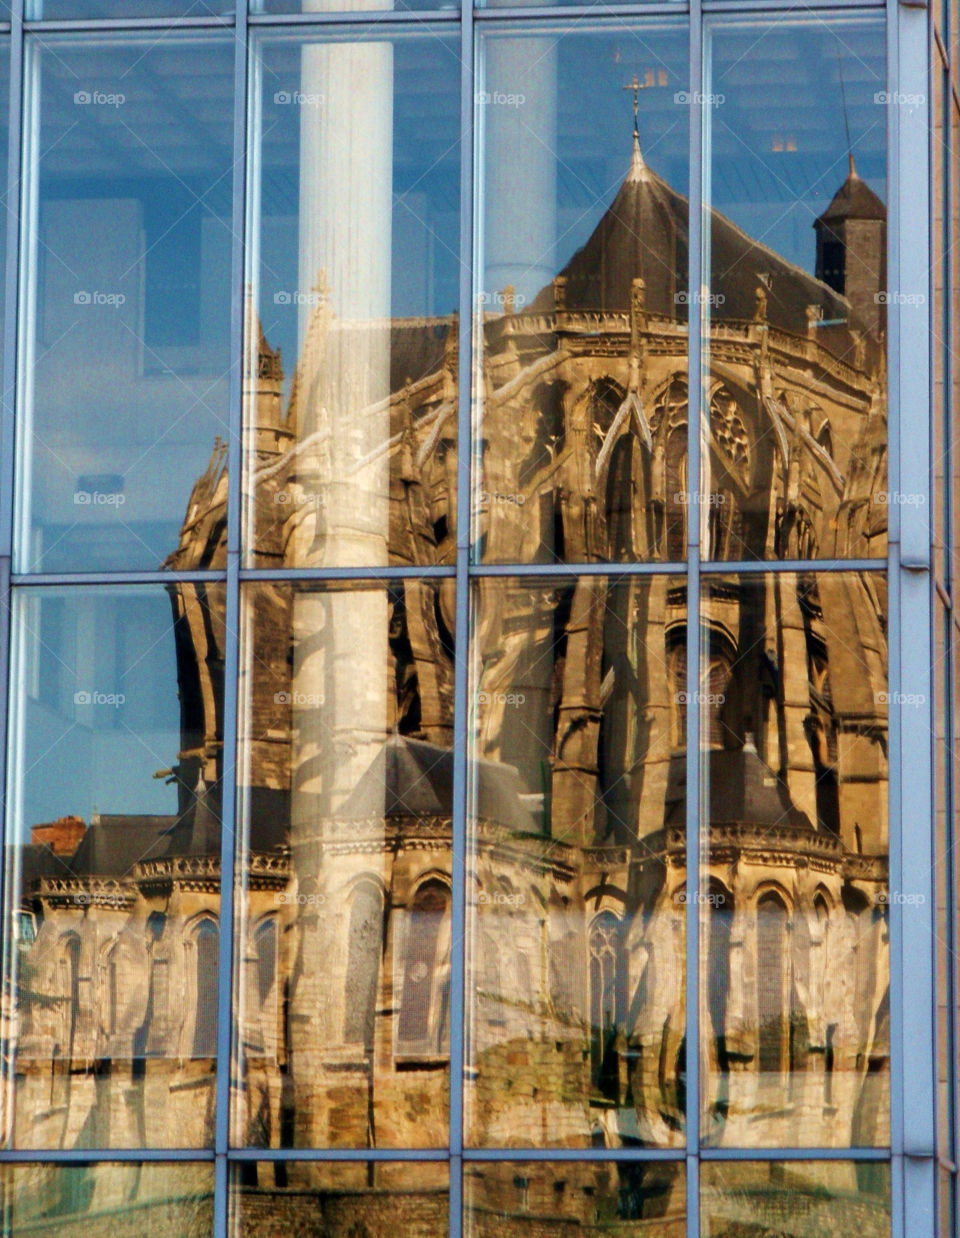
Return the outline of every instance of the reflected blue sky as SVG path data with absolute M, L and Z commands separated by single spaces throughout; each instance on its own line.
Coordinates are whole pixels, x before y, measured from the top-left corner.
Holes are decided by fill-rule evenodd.
M 26 590 L 19 594 L 14 623 L 15 674 L 14 697 L 22 738 L 16 766 L 19 780 L 17 836 L 26 842 L 31 825 L 70 815 L 81 816 L 89 824 L 93 813 L 168 814 L 177 812 L 177 791 L 167 775 L 156 779 L 153 774 L 174 767 L 181 747 L 179 699 L 171 600 L 164 588 Z

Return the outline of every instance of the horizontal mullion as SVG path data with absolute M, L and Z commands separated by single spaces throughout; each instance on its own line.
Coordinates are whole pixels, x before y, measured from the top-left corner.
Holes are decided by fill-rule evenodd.
M 569 1161 L 595 1162 L 600 1161 L 628 1161 L 633 1162 L 660 1161 L 681 1162 L 685 1160 L 685 1152 L 682 1148 L 672 1149 L 659 1149 L 643 1147 L 627 1148 L 510 1148 L 506 1149 L 492 1148 L 465 1148 L 462 1153 L 463 1161 L 504 1161 L 509 1162 L 540 1161 L 544 1162 Z
M 229 1160 L 241 1162 L 258 1161 L 322 1161 L 361 1162 L 370 1161 L 387 1162 L 410 1161 L 439 1163 L 448 1161 L 451 1155 L 447 1149 L 411 1149 L 359 1148 L 350 1149 L 246 1148 L 229 1150 L 227 1156 Z
M 504 19 L 513 22 L 519 19 L 534 19 L 536 23 L 567 20 L 579 23 L 586 19 L 600 24 L 610 18 L 629 18 L 634 20 L 648 16 L 689 15 L 689 5 L 687 0 L 667 0 L 663 3 L 617 4 L 606 4 L 602 6 L 577 4 L 563 5 L 510 6 L 481 8 L 475 9 L 474 18 L 480 22 Z
M 461 18 L 460 7 L 439 9 L 394 10 L 390 9 L 350 10 L 278 14 L 251 14 L 247 22 L 251 28 L 273 27 L 336 26 L 395 24 L 428 24 L 438 21 L 457 25 Z
M 228 1160 L 241 1161 L 424 1161 L 438 1162 L 450 1160 L 450 1152 L 445 1148 L 232 1148 L 227 1153 Z
M 686 564 L 681 562 L 591 562 L 586 563 L 538 564 L 486 564 L 470 566 L 469 575 L 477 577 L 553 576 L 566 577 L 592 575 L 621 577 L 643 575 L 683 575 L 686 571 Z M 778 560 L 714 561 L 701 563 L 700 573 L 714 575 L 735 574 L 798 573 L 855 571 L 887 572 L 887 559 L 852 559 L 848 560 Z
M 194 1149 L 150 1149 L 140 1148 L 106 1149 L 102 1148 L 90 1149 L 51 1149 L 40 1148 L 32 1150 L 20 1149 L 0 1149 L 0 1163 L 42 1163 L 47 1164 L 87 1162 L 164 1162 L 168 1161 L 185 1162 L 214 1162 L 215 1154 L 212 1148 Z
M 683 1161 L 686 1155 L 683 1149 L 637 1148 L 463 1148 L 463 1161 L 545 1162 L 564 1161 L 596 1162 L 601 1161 Z M 216 1158 L 213 1149 L 110 1148 L 76 1149 L 0 1149 L 0 1163 L 48 1163 L 166 1161 L 211 1162 Z M 230 1161 L 405 1161 L 442 1162 L 451 1159 L 448 1149 L 342 1148 L 338 1149 L 262 1148 L 234 1148 L 225 1153 Z M 890 1160 L 890 1150 L 873 1148 L 730 1148 L 701 1148 L 700 1159 L 706 1161 L 844 1161 L 881 1162 Z
M 252 568 L 240 570 L 240 581 L 291 581 L 357 580 L 446 578 L 456 577 L 456 568 L 452 566 L 436 565 L 405 566 L 386 565 L 378 567 L 368 566 L 260 569 Z
M 816 11 L 819 17 L 835 14 L 839 16 L 855 11 L 886 11 L 885 0 L 804 0 L 802 8 L 790 0 L 703 0 L 701 7 L 704 13 L 727 13 L 734 17 L 742 14 L 768 11 L 794 14 L 799 21 L 809 11 Z
M 891 1150 L 887 1148 L 865 1148 L 861 1147 L 843 1148 L 749 1148 L 735 1147 L 707 1148 L 700 1149 L 700 1160 L 705 1161 L 838 1161 L 883 1162 L 891 1160 Z
M 47 587 L 84 585 L 95 586 L 133 584 L 163 584 L 197 582 L 225 582 L 227 578 L 226 569 L 218 570 L 157 571 L 90 572 L 19 574 L 11 575 L 11 585 L 15 588 L 38 586 Z
M 700 566 L 701 574 L 717 575 L 731 572 L 740 574 L 755 573 L 795 573 L 861 571 L 886 573 L 889 561 L 885 557 L 872 559 L 826 560 L 809 559 L 799 560 L 703 561 Z
M 447 565 L 385 565 L 294 568 L 240 568 L 240 579 L 244 581 L 301 581 L 454 578 L 458 569 Z M 633 563 L 613 562 L 566 563 L 500 563 L 471 565 L 468 575 L 476 577 L 538 577 L 666 575 L 682 575 L 687 568 L 683 562 L 638 562 Z M 179 571 L 142 571 L 15 574 L 10 578 L 12 587 L 135 584 L 194 582 L 224 582 L 228 576 L 225 569 Z M 887 572 L 886 559 L 852 559 L 848 560 L 758 560 L 712 561 L 701 564 L 701 572 L 712 575 L 733 574 L 836 572 Z
M 470 566 L 468 575 L 478 577 L 514 577 L 518 576 L 541 577 L 572 577 L 596 575 L 603 576 L 651 575 L 681 575 L 686 571 L 684 563 L 661 563 L 639 562 L 627 564 L 618 562 L 589 562 L 591 563 L 517 564 L 501 563 Z
M 163 16 L 148 17 L 90 18 L 46 20 L 40 19 L 23 22 L 23 30 L 29 34 L 82 33 L 112 33 L 120 31 L 140 31 L 188 29 L 232 29 L 236 23 L 235 14 L 224 14 L 193 17 Z

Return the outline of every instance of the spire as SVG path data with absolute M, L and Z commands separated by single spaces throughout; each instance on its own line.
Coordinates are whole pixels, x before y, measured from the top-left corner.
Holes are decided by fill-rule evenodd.
M 837 50 L 838 72 L 847 149 L 848 149 L 849 171 L 848 180 L 859 179 L 855 166 L 853 150 L 850 134 L 849 119 L 845 91 L 845 86 L 843 72 L 843 63 L 838 44 Z
M 633 139 L 631 163 L 626 182 L 635 182 L 640 180 L 646 170 L 646 165 L 640 148 L 638 124 L 638 110 L 639 92 L 643 87 L 635 73 L 632 82 L 621 88 L 633 92 Z
M 633 136 L 633 142 L 631 162 L 629 172 L 627 178 L 627 182 L 635 182 L 641 180 L 646 170 L 646 165 L 643 158 L 639 142 L 639 136 L 635 128 Z

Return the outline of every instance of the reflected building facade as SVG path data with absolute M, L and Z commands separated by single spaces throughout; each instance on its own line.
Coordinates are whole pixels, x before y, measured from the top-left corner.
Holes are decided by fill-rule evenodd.
M 889 1143 L 887 895 L 887 606 L 881 573 L 817 571 L 818 558 L 880 558 L 887 552 L 884 208 L 853 167 L 815 226 L 816 275 L 795 267 L 714 211 L 710 220 L 712 256 L 730 274 L 713 282 L 707 325 L 703 505 L 688 503 L 688 203 L 645 162 L 636 133 L 627 176 L 587 242 L 526 308 L 503 289 L 496 312 L 478 311 L 477 409 L 482 471 L 474 515 L 478 553 L 485 563 L 611 565 L 606 574 L 480 578 L 473 582 L 471 649 L 455 651 L 455 579 L 252 582 L 243 590 L 235 1083 L 233 1142 L 250 1148 L 439 1148 L 449 1143 L 454 679 L 457 653 L 470 662 L 465 1139 L 475 1147 L 683 1148 L 686 1096 L 686 754 L 692 711 L 700 710 L 702 848 L 701 1122 L 706 1143 L 742 1147 L 873 1147 Z M 19 1148 L 202 1146 L 212 1139 L 222 783 L 233 767 L 223 756 L 224 594 L 203 584 L 169 585 L 181 724 L 176 815 L 63 820 L 36 828 L 18 863 L 20 929 L 10 1001 L 5 1130 Z M 329 254 L 317 266 L 289 397 L 281 358 L 248 304 L 246 520 L 252 567 L 451 566 L 457 554 L 457 317 L 389 320 L 382 294 L 352 306 Z M 683 1164 L 580 1164 L 547 1173 L 504 1163 L 470 1167 L 469 1233 L 604 1233 L 680 1235 L 685 1229 Z M 342 1225 L 329 1165 L 244 1166 L 240 1226 L 256 1228 L 297 1194 L 321 1201 L 327 1234 L 388 1232 L 376 1171 L 351 1181 Z M 227 565 L 227 454 L 220 444 L 193 491 L 170 568 L 178 573 Z M 735 1184 L 747 1205 L 710 1234 L 789 1232 L 816 1192 L 799 1178 L 790 1193 L 764 1163 Z M 618 563 L 682 563 L 693 518 L 714 561 L 809 561 L 809 570 L 706 575 L 698 605 L 677 569 L 622 577 Z M 841 1160 L 825 1166 L 817 1190 L 835 1192 L 832 1218 L 876 1236 L 888 1232 L 888 1212 L 855 1195 L 864 1170 Z M 700 648 L 701 692 L 691 701 L 685 670 L 692 642 Z M 439 1171 L 417 1187 L 429 1213 L 446 1187 Z M 370 203 L 353 244 L 384 227 Z M 750 1213 L 764 1229 L 735 1227 Z

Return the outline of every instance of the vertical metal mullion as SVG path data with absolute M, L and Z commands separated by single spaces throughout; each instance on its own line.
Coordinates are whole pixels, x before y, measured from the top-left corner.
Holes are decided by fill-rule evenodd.
M 228 1231 L 228 1208 L 231 1083 L 235 1026 L 232 997 L 236 844 L 236 791 L 240 609 L 240 547 L 241 530 L 244 308 L 247 70 L 247 0 L 237 0 L 234 53 L 234 164 L 233 169 L 230 354 L 227 471 L 229 482 L 227 521 L 227 559 L 221 831 L 220 869 L 221 875 L 220 941 L 219 954 L 215 1131 L 214 1238 L 226 1238 Z
M 700 503 L 687 503 L 687 579 L 686 756 L 686 881 L 687 901 L 685 910 L 686 1074 L 686 1238 L 699 1238 L 700 1069 L 699 1047 L 700 927 L 699 923 L 700 853 L 700 613 Z M 688 439 L 687 498 L 691 498 L 702 490 L 701 461 L 703 297 L 703 235 L 702 169 L 706 151 L 703 130 L 703 41 L 701 0 L 691 0 L 689 15 L 689 91 L 692 101 L 689 117 L 689 198 L 688 293 L 688 316 Z
M 890 605 L 890 700 L 906 688 L 922 702 L 905 727 L 896 704 L 890 706 L 890 885 L 915 897 L 907 909 L 899 899 L 890 899 L 892 1235 L 937 1233 L 936 1029 L 936 911 L 933 883 L 935 857 L 931 648 L 933 591 L 928 504 L 892 504 L 888 560 Z M 925 293 L 924 310 L 897 299 L 888 316 L 890 490 L 901 494 L 930 493 L 932 398 L 929 339 L 930 322 L 929 117 L 925 108 L 889 107 L 889 287 L 899 292 Z M 887 0 L 888 80 L 892 98 L 914 91 L 929 98 L 928 12 Z M 910 968 L 909 994 L 904 984 L 907 960 Z
M 0 707 L 0 916 L 2 948 L 0 958 L 4 978 L 10 975 L 9 967 L 14 950 L 11 928 L 13 908 L 7 908 L 7 754 L 8 716 L 11 703 L 10 666 L 11 662 L 10 631 L 12 608 L 11 586 L 17 343 L 19 272 L 20 177 L 22 150 L 23 0 L 13 0 L 10 39 L 10 73 L 8 103 L 8 142 L 6 213 L 6 264 L 4 288 L 4 321 L 2 365 L 3 394 L 0 403 L 0 673 L 2 680 Z
M 24 39 L 23 28 L 23 0 L 13 0 L 10 39 L 10 74 L 8 104 L 8 143 L 6 209 L 6 264 L 4 290 L 3 377 L 0 436 L 0 558 L 8 559 L 12 556 L 16 394 L 19 275 L 19 250 L 22 142 L 23 62 Z
M 474 153 L 473 132 L 474 24 L 472 0 L 461 0 L 460 58 L 461 62 L 460 115 L 460 269 L 458 314 L 457 512 L 456 547 L 454 741 L 452 803 L 451 908 L 451 1017 L 449 1071 L 449 1232 L 452 1238 L 460 1238 L 462 1231 L 462 1194 L 465 1049 L 466 987 L 466 921 L 467 781 L 469 639 L 471 496 L 472 322 Z
M 947 1091 L 947 1157 L 957 1166 L 958 1148 L 956 1129 L 958 1109 L 957 1047 L 958 1043 L 957 1011 L 956 908 L 957 870 L 955 817 L 956 797 L 952 741 L 955 713 L 953 695 L 954 672 L 953 623 L 954 568 L 953 523 L 954 517 L 953 474 L 956 456 L 951 434 L 954 361 L 951 351 L 955 308 L 951 300 L 956 258 L 951 249 L 953 197 L 953 134 L 950 66 L 937 61 L 935 70 L 941 78 L 941 175 L 932 190 L 941 199 L 942 316 L 930 336 L 940 351 L 942 372 L 942 407 L 933 407 L 933 415 L 939 418 L 941 429 L 942 526 L 935 531 L 942 542 L 943 581 L 951 604 L 940 609 L 935 598 L 933 604 L 937 630 L 933 648 L 934 656 L 940 658 L 944 677 L 943 710 L 943 818 L 934 825 L 944 831 L 944 865 L 939 874 L 945 905 L 945 941 L 941 947 L 946 952 L 945 996 Z M 958 1176 L 954 1169 L 947 1188 L 950 1213 L 956 1226 L 957 1216 L 956 1184 Z M 941 1181 L 938 1173 L 938 1212 Z M 931 470 L 931 490 L 936 483 Z M 937 163 L 931 157 L 931 173 Z M 949 3 L 943 11 L 949 15 Z
M 901 936 L 899 930 L 900 907 L 895 899 L 889 906 L 890 1012 L 891 1050 L 890 1076 L 891 1212 L 891 1238 L 904 1238 L 904 1206 L 905 1164 L 903 1154 L 903 1105 L 902 1020 L 903 998 Z M 900 631 L 898 526 L 899 504 L 888 505 L 888 696 L 899 689 L 899 635 Z M 887 281 L 890 288 L 898 287 L 899 255 L 896 200 L 898 138 L 894 106 L 887 110 Z M 896 312 L 888 309 L 887 322 L 888 384 L 888 490 L 895 491 L 899 485 L 899 441 L 896 433 L 898 402 L 898 322 Z M 901 850 L 897 760 L 899 716 L 894 706 L 890 706 L 888 720 L 889 767 L 888 804 L 888 858 L 891 890 L 897 880 Z M 898 90 L 898 0 L 886 0 L 886 88 L 889 93 Z

